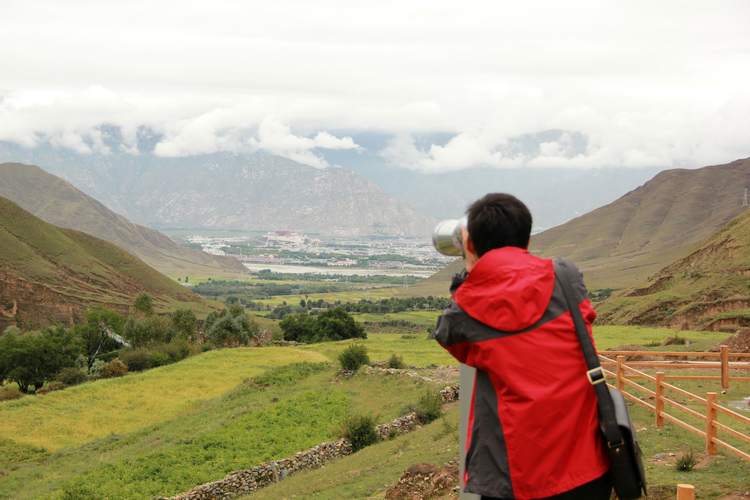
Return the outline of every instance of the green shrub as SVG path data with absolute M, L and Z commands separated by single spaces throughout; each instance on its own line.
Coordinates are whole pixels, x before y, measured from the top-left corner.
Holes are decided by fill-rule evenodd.
M 68 386 L 73 386 L 85 382 L 88 378 L 86 374 L 82 369 L 75 367 L 65 367 L 56 375 L 55 380 L 64 384 Z
M 128 366 L 122 361 L 118 358 L 116 358 L 111 361 L 107 363 L 101 368 L 100 373 L 100 377 L 105 378 L 111 378 L 124 376 L 128 371 Z
M 392 354 L 389 359 L 387 363 L 388 368 L 399 369 L 403 369 L 405 366 L 402 357 L 399 356 L 395 354 Z
M 344 421 L 342 433 L 343 437 L 347 439 L 351 442 L 353 451 L 355 452 L 378 441 L 378 435 L 376 431 L 375 419 L 371 416 L 367 415 L 355 415 L 349 417 Z
M 666 346 L 677 345 L 685 345 L 689 343 L 687 339 L 683 337 L 681 337 L 677 334 L 673 335 L 675 336 L 668 337 L 663 341 L 662 345 Z
M 678 457 L 675 466 L 678 471 L 685 472 L 691 472 L 697 463 L 697 460 L 691 449 Z
M 442 407 L 442 399 L 439 393 L 435 391 L 427 391 L 421 396 L 414 409 L 415 412 L 419 421 L 424 424 L 431 422 L 442 416 L 443 412 Z
M 357 371 L 360 367 L 369 363 L 369 358 L 366 347 L 361 344 L 353 344 L 340 353 L 338 357 L 342 370 L 349 371 Z
M 159 350 L 155 351 L 150 351 L 150 358 L 152 367 L 157 367 L 167 365 L 173 362 L 170 356 L 166 352 Z
M 5 401 L 17 399 L 22 398 L 23 394 L 18 388 L 14 386 L 13 387 L 7 386 L 9 387 L 0 387 L 0 401 Z
M 176 339 L 171 342 L 163 344 L 158 344 L 151 347 L 150 349 L 152 353 L 159 353 L 164 355 L 169 359 L 168 363 L 160 363 L 162 364 L 166 364 L 179 361 L 186 358 L 191 355 L 192 351 L 190 344 L 186 340 L 180 339 Z
M 145 370 L 154 367 L 150 351 L 144 349 L 131 349 L 120 352 L 120 360 L 126 364 L 129 371 L 133 372 Z

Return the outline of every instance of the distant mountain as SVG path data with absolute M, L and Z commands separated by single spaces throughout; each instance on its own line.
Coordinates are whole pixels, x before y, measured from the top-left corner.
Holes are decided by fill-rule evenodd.
M 598 307 L 601 320 L 616 323 L 659 325 L 681 328 L 735 331 L 739 328 L 750 326 L 750 210 L 746 209 L 743 213 L 699 246 L 697 250 L 669 265 L 652 276 L 648 285 L 616 294 Z
M 428 236 L 435 221 L 418 213 L 408 205 L 388 195 L 374 183 L 349 169 L 341 168 L 316 169 L 280 157 L 262 153 L 240 155 L 224 153 L 177 158 L 162 158 L 146 152 L 135 155 L 120 153 L 85 155 L 46 146 L 29 150 L 4 142 L 0 147 L 0 159 L 29 162 L 41 165 L 49 172 L 64 178 L 83 191 L 131 220 L 156 228 L 193 228 L 267 230 L 292 230 L 333 235 L 391 235 Z
M 12 323 L 27 329 L 55 322 L 70 322 L 81 316 L 86 308 L 100 305 L 125 313 L 139 293 L 146 292 L 152 295 L 158 310 L 182 305 L 205 310 L 206 305 L 198 296 L 119 248 L 105 241 L 75 230 L 61 228 L 45 222 L 6 199 L 0 196 L 0 329 Z
M 231 276 L 243 273 L 245 269 L 240 262 L 232 258 L 215 256 L 181 246 L 157 231 L 132 223 L 125 218 L 113 212 L 97 201 L 80 191 L 64 180 L 47 173 L 35 166 L 11 163 L 0 164 L 0 196 L 7 198 L 38 217 L 54 225 L 84 232 L 112 243 L 135 255 L 162 272 L 174 276 L 196 275 Z
M 611 203 L 561 225 L 533 236 L 531 251 L 549 257 L 565 257 L 573 260 L 583 271 L 589 289 L 624 288 L 640 285 L 650 276 L 665 266 L 699 248 L 703 241 L 712 235 L 745 209 L 745 187 L 750 188 L 750 158 L 723 165 L 706 167 L 693 170 L 681 169 L 663 171 L 648 182 Z M 427 280 L 413 287 L 408 294 L 445 294 L 452 274 L 461 270 L 462 261 L 456 261 Z

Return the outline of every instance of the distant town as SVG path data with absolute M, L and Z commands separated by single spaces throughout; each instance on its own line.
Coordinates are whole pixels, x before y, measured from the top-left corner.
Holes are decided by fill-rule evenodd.
M 330 237 L 281 230 L 266 232 L 235 234 L 191 234 L 184 237 L 187 244 L 211 254 L 236 257 L 251 271 L 269 270 L 282 273 L 301 273 L 359 275 L 415 276 L 424 277 L 429 276 L 452 260 L 437 253 L 428 239 L 393 237 Z

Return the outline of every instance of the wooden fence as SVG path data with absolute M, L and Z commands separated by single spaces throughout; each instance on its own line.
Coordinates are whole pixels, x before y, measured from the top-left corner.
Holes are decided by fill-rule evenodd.
M 710 371 L 715 369 L 718 373 L 714 375 L 690 375 L 664 374 L 664 380 L 720 380 L 722 389 L 728 389 L 732 381 L 750 382 L 750 353 L 731 353 L 728 346 L 722 345 L 719 352 L 683 352 L 661 351 L 606 351 L 602 353 L 608 357 L 602 357 L 602 366 L 615 366 L 618 374 L 622 372 L 621 364 L 626 362 L 628 366 L 634 368 L 682 370 L 687 369 Z M 651 357 L 672 358 L 673 361 L 665 360 L 651 361 L 627 360 L 628 357 Z M 743 375 L 734 375 L 733 372 L 743 372 Z M 629 378 L 640 378 L 639 374 Z M 696 359 L 691 362 L 690 358 Z M 709 361 L 714 359 L 718 361 Z
M 656 427 L 662 427 L 665 421 L 669 422 L 704 438 L 706 452 L 710 455 L 717 454 L 717 448 L 721 448 L 743 459 L 750 461 L 750 454 L 718 438 L 719 432 L 730 436 L 743 444 L 750 444 L 750 435 L 718 420 L 719 415 L 745 426 L 750 426 L 750 418 L 718 404 L 716 392 L 708 392 L 703 397 L 668 383 L 667 380 L 719 379 L 723 388 L 728 388 L 731 381 L 750 381 L 750 377 L 731 376 L 731 370 L 750 370 L 750 363 L 742 362 L 731 363 L 730 358 L 741 359 L 750 358 L 750 354 L 732 353 L 723 345 L 719 353 L 707 352 L 698 353 L 676 352 L 628 351 L 608 351 L 599 354 L 606 374 L 614 378 L 616 388 L 620 390 L 625 398 L 649 410 L 654 413 Z M 637 368 L 669 368 L 684 369 L 688 368 L 704 370 L 719 368 L 720 374 L 715 376 L 666 374 L 662 371 L 657 371 L 653 376 Z M 702 359 L 716 357 L 721 360 L 717 363 L 706 363 L 702 361 L 679 361 L 675 363 L 660 361 L 625 361 L 625 355 L 634 356 L 646 356 L 696 358 Z M 690 416 L 702 423 L 702 429 L 691 424 L 666 411 L 666 407 Z M 701 407 L 701 412 L 671 398 L 671 394 L 676 394 L 693 402 Z M 645 380 L 654 384 L 654 391 L 638 383 L 633 379 Z M 641 398 L 653 398 L 653 405 Z M 615 355 L 615 360 L 606 356 Z M 614 366 L 614 371 L 605 368 Z

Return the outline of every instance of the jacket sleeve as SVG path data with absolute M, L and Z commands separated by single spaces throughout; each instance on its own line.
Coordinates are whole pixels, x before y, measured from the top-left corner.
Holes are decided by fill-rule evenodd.
M 556 265 L 566 267 L 568 275 L 575 278 L 571 280 L 571 286 L 576 297 L 581 314 L 586 323 L 586 325 L 593 342 L 592 326 L 597 316 L 585 285 L 583 275 L 575 264 L 565 259 L 559 259 Z
M 455 358 L 462 363 L 473 366 L 474 354 L 475 348 L 466 335 L 464 325 L 466 315 L 458 306 L 455 302 L 451 301 L 450 305 L 438 319 L 437 325 L 432 337 Z

